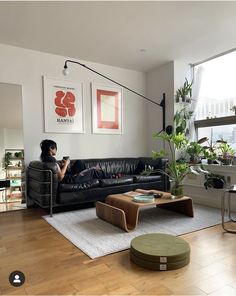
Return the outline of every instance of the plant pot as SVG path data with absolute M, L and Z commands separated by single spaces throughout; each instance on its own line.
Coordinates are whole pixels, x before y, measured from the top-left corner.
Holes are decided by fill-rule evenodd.
M 171 183 L 171 194 L 177 198 L 179 198 L 183 196 L 183 185 L 181 184 L 175 184 L 174 181 L 172 185 Z
M 224 186 L 224 181 L 220 179 L 216 178 L 212 178 L 213 188 L 220 189 L 222 189 Z
M 224 166 L 225 165 L 231 165 L 232 163 L 231 159 L 227 158 L 223 159 L 221 159 L 221 160 Z
M 199 163 L 199 158 L 193 155 L 191 155 L 190 158 L 189 162 L 191 163 L 189 164 L 195 164 Z
M 191 98 L 185 95 L 183 96 L 181 96 L 182 102 L 189 103 L 191 103 Z
M 207 163 L 209 164 L 213 164 L 213 160 L 211 159 L 207 159 Z

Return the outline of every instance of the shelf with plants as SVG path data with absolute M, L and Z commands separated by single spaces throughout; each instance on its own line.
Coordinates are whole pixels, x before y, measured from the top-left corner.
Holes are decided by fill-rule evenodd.
M 24 160 L 24 158 L 22 157 L 10 157 L 10 160 Z
M 4 165 L 6 174 L 6 179 L 10 180 L 11 185 L 7 193 L 8 198 L 10 198 L 16 195 L 16 192 L 19 199 L 21 196 L 21 186 L 22 186 L 21 182 L 22 176 L 22 172 L 24 168 L 24 150 L 22 149 L 5 149 Z
M 23 166 L 17 167 L 19 166 L 8 166 L 7 169 L 10 170 L 22 170 Z

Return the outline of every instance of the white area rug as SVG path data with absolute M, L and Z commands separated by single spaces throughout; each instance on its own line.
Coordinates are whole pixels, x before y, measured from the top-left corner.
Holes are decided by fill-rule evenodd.
M 213 208 L 200 205 L 194 205 L 194 213 L 195 217 L 193 218 L 177 213 L 154 207 L 141 209 L 139 219 L 138 227 L 132 232 L 128 233 L 117 227 L 100 219 L 96 215 L 95 208 L 84 209 L 75 211 L 54 214 L 52 218 L 49 216 L 43 216 L 44 219 L 70 241 L 92 259 L 130 248 L 130 243 L 133 238 L 141 234 L 158 232 L 162 233 L 178 235 L 194 231 L 212 226 L 221 223 L 221 217 L 220 210 Z

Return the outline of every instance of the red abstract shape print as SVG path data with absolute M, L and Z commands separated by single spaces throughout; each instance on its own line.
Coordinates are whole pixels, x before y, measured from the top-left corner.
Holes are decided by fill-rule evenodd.
M 56 106 L 55 110 L 56 114 L 62 117 L 64 117 L 68 116 L 72 117 L 74 116 L 76 111 L 75 104 L 75 97 L 73 93 L 68 91 L 66 93 L 62 91 L 57 91 L 56 94 L 56 98 L 55 96 L 54 102 Z

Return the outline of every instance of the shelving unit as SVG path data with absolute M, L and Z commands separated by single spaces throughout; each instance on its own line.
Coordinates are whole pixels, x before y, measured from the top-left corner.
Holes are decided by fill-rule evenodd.
M 24 169 L 24 150 L 22 149 L 5 149 L 5 161 L 6 179 L 10 180 L 11 187 L 7 190 L 7 196 L 8 202 L 25 199 L 24 198 L 22 194 L 22 172 Z

